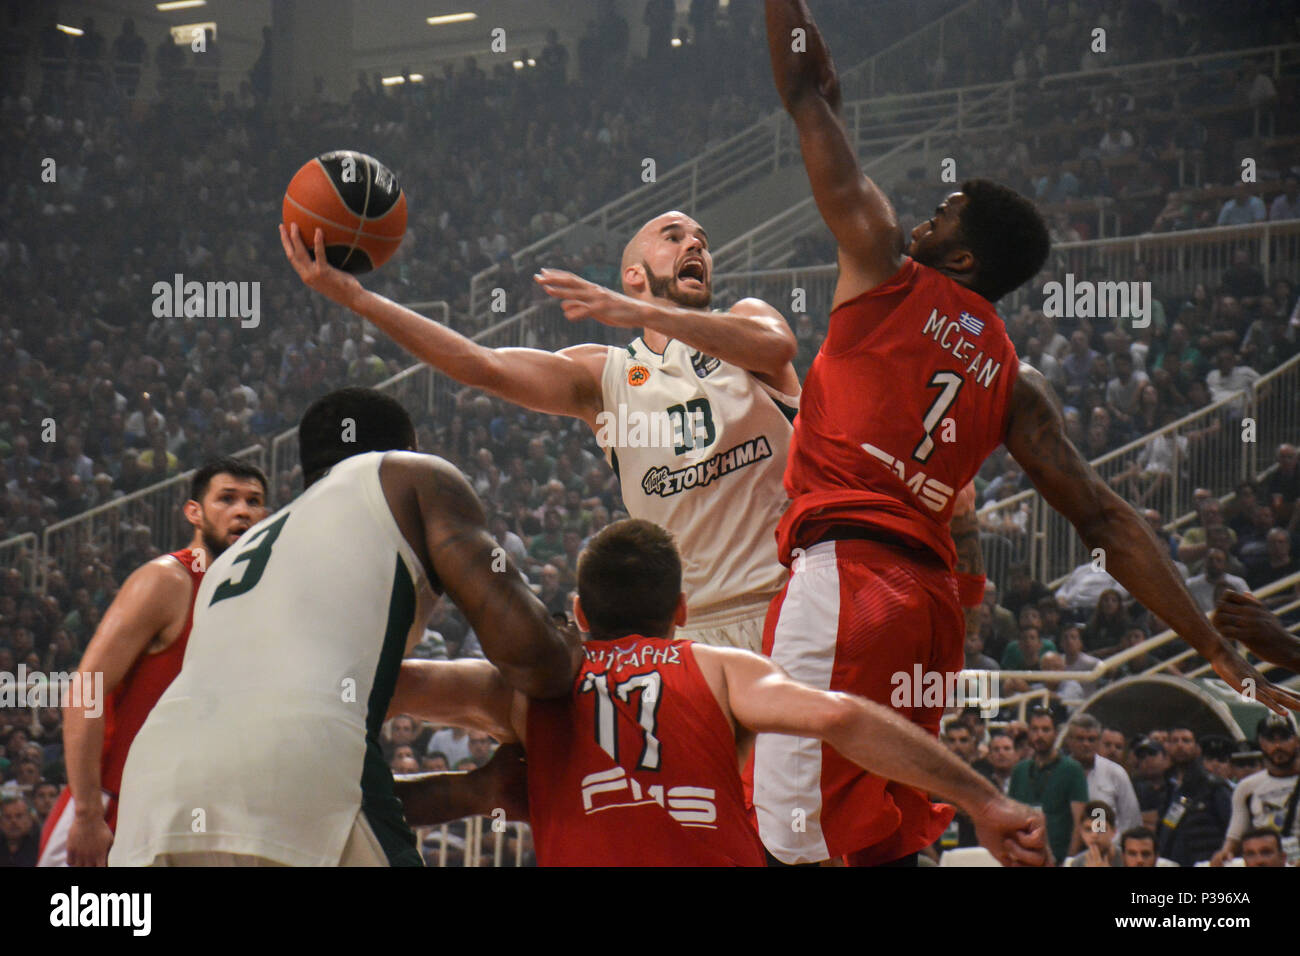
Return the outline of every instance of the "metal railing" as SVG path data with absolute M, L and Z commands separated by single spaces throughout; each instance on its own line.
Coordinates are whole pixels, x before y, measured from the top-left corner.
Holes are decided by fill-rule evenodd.
M 1126 278 L 1139 260 L 1148 267 L 1151 282 L 1161 298 L 1190 297 L 1198 284 L 1218 284 L 1235 251 L 1244 249 L 1251 253 L 1267 284 L 1280 277 L 1300 283 L 1300 219 L 1241 225 L 1053 244 L 1051 271 L 1057 274 L 1072 273 L 1079 279 L 1100 271 L 1108 280 Z M 828 313 L 838 271 L 835 265 L 726 271 L 717 267 L 715 259 L 714 290 L 719 302 L 747 296 L 759 297 L 778 305 L 789 304 L 793 289 L 802 289 L 808 305 L 803 311 L 814 314 L 819 303 L 823 315 Z M 1030 283 L 998 303 L 998 312 L 1008 315 L 1024 303 L 1041 310 L 1045 296 L 1037 283 Z M 1165 316 L 1171 325 L 1177 316 Z
M 1131 662 L 1142 658 L 1180 638 L 1173 630 L 1166 630 L 1141 642 L 1105 658 L 1089 671 L 1022 671 L 1000 670 L 995 672 L 999 680 L 1018 679 L 1033 683 L 1054 684 L 1069 680 L 1096 685 L 1115 676 L 1120 669 Z M 1267 603 L 1267 599 L 1289 593 L 1300 593 L 1300 571 L 1279 579 L 1254 591 L 1254 595 Z M 1167 672 L 1179 673 L 1178 664 L 1195 656 L 1196 652 L 1190 648 L 1172 655 L 1141 671 L 1143 675 Z M 1279 617 L 1300 609 L 1300 599 L 1288 601 L 1274 610 Z M 1180 675 L 1189 678 L 1203 676 L 1213 668 L 1206 662 Z M 1289 633 L 1300 633 L 1300 623 L 1283 621 Z M 985 672 L 963 671 L 964 674 L 977 675 Z M 999 701 L 1004 705 L 1011 702 L 1011 697 Z
M 9 538 L 0 543 L 0 571 L 18 570 L 22 576 L 24 588 L 30 590 L 35 582 L 39 557 L 38 540 L 36 534 L 30 532 Z
M 939 144 L 950 148 L 954 136 L 964 132 L 1005 130 L 1015 125 L 1017 105 L 1013 84 L 1007 83 L 845 104 L 845 125 L 863 163 L 863 172 L 870 175 L 900 157 L 913 156 L 921 166 L 931 165 L 930 154 Z M 821 226 L 822 221 L 814 199 L 810 196 L 716 249 L 713 255 L 715 273 L 774 268 L 783 265 L 794 251 L 794 239 Z M 797 146 L 791 143 L 792 157 Z
M 937 138 L 948 156 L 960 147 L 959 137 L 974 132 L 1018 127 L 1033 96 L 1031 84 L 1023 81 L 1005 82 L 940 90 L 913 96 L 930 97 L 935 104 L 948 103 L 949 117 L 943 117 L 937 109 L 928 115 L 935 124 L 942 119 L 955 119 L 955 123 L 944 122 L 923 139 L 920 165 L 929 168 L 931 143 Z M 1044 77 L 1036 85 L 1043 90 L 1068 84 L 1072 93 L 1084 98 L 1089 91 L 1114 84 L 1118 77 L 1133 86 L 1152 76 L 1183 75 L 1178 70 L 1187 65 L 1190 75 L 1203 80 L 1210 69 L 1232 70 L 1244 59 L 1270 57 L 1275 65 L 1275 76 L 1300 64 L 1300 43 L 1211 54 L 1150 64 L 1131 64 L 1095 71 L 1075 72 Z M 716 271 L 780 267 L 788 258 L 794 238 L 821 223 L 810 198 L 774 216 L 714 252 Z M 906 109 L 901 105 L 914 97 L 885 98 L 845 103 L 845 120 L 858 145 L 860 155 L 864 155 L 870 144 L 863 142 L 856 126 L 855 112 Z M 746 252 L 738 263 L 735 258 L 738 248 Z M 791 135 L 790 150 L 798 146 Z M 1105 216 L 1105 207 L 1099 207 L 1099 216 Z M 874 163 L 867 163 L 864 170 L 868 172 Z
M 520 867 L 525 865 L 526 847 L 531 846 L 531 828 L 523 822 L 504 822 L 500 827 L 489 817 L 475 816 L 437 826 L 416 828 L 417 847 L 428 865 L 443 867 L 453 866 L 474 867 L 482 866 L 503 867 Z M 491 840 L 485 839 L 484 826 L 491 832 Z
M 793 127 L 784 111 L 777 110 L 721 143 L 637 189 L 616 198 L 561 229 L 512 254 L 514 265 L 538 259 L 561 248 L 585 229 L 630 239 L 633 232 L 656 214 L 675 208 L 694 214 L 701 206 L 717 201 L 758 178 L 776 170 L 795 155 Z M 842 82 L 856 91 L 844 99 L 863 101 L 847 105 L 857 111 L 863 124 L 877 117 L 886 139 L 904 134 L 899 130 L 888 130 L 911 110 L 924 110 L 923 103 L 955 103 L 960 97 L 941 92 L 890 97 L 880 104 L 872 103 L 879 80 L 898 76 L 900 68 L 909 68 L 916 50 L 934 51 L 936 42 L 941 46 L 946 32 L 960 27 L 966 17 L 977 21 L 976 11 L 988 5 L 988 0 L 971 0 L 843 73 Z M 470 319 L 477 324 L 490 321 L 491 290 L 500 268 L 495 264 L 472 277 L 470 289 Z
M 50 569 L 55 566 L 71 567 L 78 558 L 90 558 L 89 553 L 82 554 L 82 549 L 109 546 L 113 554 L 121 554 L 125 546 L 134 543 L 142 552 L 165 553 L 182 545 L 190 535 L 189 526 L 182 512 L 182 506 L 189 496 L 190 483 L 197 468 L 105 503 L 80 514 L 48 526 L 42 531 L 40 553 L 37 561 L 36 586 L 44 594 Z M 233 457 L 253 462 L 265 470 L 267 450 L 261 445 L 255 445 L 233 453 Z
M 1242 480 L 1258 478 L 1277 444 L 1300 437 L 1300 355 L 1262 376 L 1250 389 L 1229 396 L 1090 462 L 1095 470 L 1134 507 L 1157 509 L 1168 524 L 1193 511 L 1193 491 L 1206 486 L 1222 494 Z M 985 506 L 979 512 L 982 527 L 1010 541 L 1012 560 L 1027 561 L 1033 579 L 1054 583 L 1093 558 L 1067 519 L 1050 507 L 1037 491 L 1030 489 Z M 1254 423 L 1254 440 L 1243 440 L 1250 422 Z

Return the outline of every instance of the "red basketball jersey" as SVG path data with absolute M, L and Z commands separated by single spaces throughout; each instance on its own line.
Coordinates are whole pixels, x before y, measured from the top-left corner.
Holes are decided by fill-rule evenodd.
M 909 259 L 889 281 L 840 306 L 831 314 L 828 333 L 805 381 L 785 474 L 785 488 L 792 501 L 777 529 L 782 562 L 790 564 L 792 548 L 813 545 L 833 525 L 874 526 L 938 553 L 952 568 L 957 557 L 948 528 L 954 495 L 972 479 L 987 456 L 1003 441 L 1019 361 L 1002 321 L 987 300 L 939 272 Z
M 131 743 L 158 699 L 179 673 L 192 623 L 194 600 L 204 573 L 193 568 L 193 549 L 185 549 L 171 554 L 191 576 L 191 591 L 186 619 L 182 630 L 176 640 L 159 653 L 142 653 L 108 699 L 105 710 L 104 748 L 101 766 L 101 787 L 115 796 L 119 793 L 123 769 Z M 115 825 L 116 805 L 114 801 L 113 818 L 108 821 L 111 827 Z
M 745 808 L 737 762 L 734 733 L 697 665 L 690 642 L 632 636 L 616 641 L 586 643 L 586 659 L 569 697 L 550 701 L 530 701 L 527 719 L 528 792 L 538 864 L 544 866 L 763 866 L 765 854 Z

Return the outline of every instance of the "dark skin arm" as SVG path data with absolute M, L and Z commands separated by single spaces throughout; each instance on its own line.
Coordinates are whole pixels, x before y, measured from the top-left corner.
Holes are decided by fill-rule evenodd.
M 1109 572 L 1143 605 L 1165 622 L 1204 657 L 1231 687 L 1282 714 L 1286 708 L 1300 709 L 1300 697 L 1271 684 L 1233 649 L 1201 613 L 1169 558 L 1162 554 L 1148 524 L 1092 469 L 1065 435 L 1063 421 L 1045 377 L 1030 366 L 1021 364 L 1019 377 L 1014 387 L 1005 445 L 1048 503 L 1071 522 L 1089 550 L 1102 548 Z
M 395 775 L 395 793 L 402 802 L 406 819 L 414 826 L 432 826 L 475 815 L 492 816 L 497 809 L 504 809 L 507 820 L 528 821 L 527 777 L 523 746 L 517 744 L 502 744 L 485 767 L 474 771 Z
M 1279 619 L 1256 598 L 1251 595 L 1227 590 L 1219 599 L 1213 618 L 1216 628 L 1230 640 L 1239 641 L 1258 657 L 1294 672 L 1300 673 L 1300 637 L 1288 632 Z
M 568 692 L 582 656 L 576 633 L 556 623 L 488 532 L 484 508 L 463 476 L 450 464 L 432 456 L 393 451 L 385 457 L 380 472 L 386 498 L 399 527 L 430 575 L 464 614 L 478 636 L 485 655 L 496 665 L 506 683 L 529 697 L 557 697 Z
M 767 37 L 775 84 L 783 104 L 797 127 L 803 159 L 817 207 L 839 246 L 840 275 L 835 294 L 836 305 L 885 283 L 901 266 L 904 240 L 894 209 L 879 188 L 862 173 L 855 150 L 840 115 L 842 93 L 830 53 L 803 0 L 766 0 Z
M 985 574 L 984 560 L 979 538 L 979 523 L 976 508 L 976 494 L 974 484 L 970 483 L 959 493 L 954 505 L 953 515 L 950 521 L 950 529 L 957 555 L 956 572 L 977 576 Z M 963 607 L 967 634 L 979 629 L 978 618 L 974 607 Z

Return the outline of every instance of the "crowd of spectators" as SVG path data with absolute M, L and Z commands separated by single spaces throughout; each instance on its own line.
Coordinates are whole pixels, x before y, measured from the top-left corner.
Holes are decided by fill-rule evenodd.
M 1144 725 L 1138 734 L 1104 724 L 1091 714 L 1080 713 L 1064 722 L 1059 712 L 1047 707 L 1031 709 L 1026 719 L 990 723 L 972 706 L 947 723 L 941 736 L 951 751 L 1012 798 L 1041 808 L 1046 820 L 1046 838 L 1056 865 L 1079 867 L 1295 866 L 1300 859 L 1300 827 L 1295 808 L 1300 787 L 1300 747 L 1293 718 L 1270 714 L 1258 718 L 1253 737 L 1241 741 L 1182 722 Z M 945 851 L 979 846 L 972 820 L 959 812 L 948 832 L 925 852 L 934 861 Z
M 91 26 L 78 42 L 45 28 L 36 37 L 44 61 L 39 94 L 27 96 L 20 29 L 6 30 L 0 52 L 0 172 L 0 540 L 46 526 L 282 432 L 328 387 L 376 384 L 410 364 L 397 347 L 303 287 L 283 263 L 275 232 L 281 189 L 304 159 L 345 142 L 380 156 L 397 171 L 412 203 L 411 227 L 398 257 L 367 284 L 396 300 L 445 299 L 463 332 L 470 276 L 495 261 L 513 312 L 537 300 L 528 261 L 515 269 L 509 255 L 637 184 L 644 156 L 667 169 L 772 110 L 759 18 L 737 1 L 719 21 L 703 2 L 677 33 L 692 41 L 678 48 L 655 42 L 646 58 L 628 55 L 625 25 L 603 8 L 577 46 L 573 80 L 564 73 L 569 51 L 552 35 L 525 71 L 497 61 L 488 73 L 473 59 L 426 82 L 389 88 L 363 75 L 348 103 L 333 104 L 318 94 L 278 114 L 268 102 L 270 44 L 239 92 L 219 92 L 166 36 L 158 42 L 154 66 L 170 78 L 154 103 L 132 102 L 149 43 L 126 24 L 111 45 Z M 1016 348 L 1062 391 L 1072 438 L 1092 457 L 1240 388 L 1297 352 L 1297 292 L 1285 279 L 1266 286 L 1248 257 L 1186 301 L 1156 293 L 1152 329 L 1107 328 L 1083 320 L 1065 336 L 1053 320 L 1027 307 L 1007 319 Z M 567 609 L 578 553 L 589 536 L 623 513 L 617 480 L 584 426 L 527 412 L 467 389 L 439 416 L 417 413 L 421 447 L 444 455 L 467 474 L 488 509 L 493 533 L 555 612 Z M 120 545 L 89 541 L 47 575 L 43 594 L 28 591 L 18 568 L 0 576 L 0 672 L 72 670 L 123 579 L 139 564 L 177 545 L 141 526 Z M 1006 667 L 1078 669 L 1151 633 L 1156 624 L 1119 589 L 1048 595 L 1021 570 L 991 595 L 973 658 Z M 1296 450 L 1283 448 L 1267 486 L 1240 486 L 1221 532 L 1210 507 L 1182 539 L 1159 532 L 1213 596 L 1236 573 L 1250 585 L 1297 563 Z M 26 852 L 25 812 L 38 827 L 62 781 L 60 713 L 45 707 L 34 716 L 0 709 L 0 775 L 8 792 L 0 816 L 8 860 Z M 261 282 L 265 322 L 247 329 L 239 321 L 155 316 L 152 285 L 176 275 Z M 395 769 L 480 766 L 492 743 L 408 723 L 388 732 Z M 453 605 L 442 602 L 414 654 L 431 658 L 481 655 L 475 635 Z M 986 49 L 961 42 L 924 68 L 931 87 L 984 78 Z M 617 249 L 597 243 L 548 263 L 612 284 Z M 1024 486 L 1013 462 L 996 455 L 981 474 L 982 501 L 997 501 Z M 1168 465 L 1158 452 L 1116 486 L 1141 505 Z M 825 332 L 824 314 L 793 316 L 802 377 Z M 1044 199 L 1072 198 L 1068 177 L 1099 184 L 1105 151 L 1100 144 L 1080 178 L 1065 172 L 1042 184 Z M 849 4 L 825 4 L 831 28 L 857 38 L 868 32 Z M 1054 5 L 1016 1 L 1011 12 L 1051 20 L 1050 43 L 1067 42 Z M 1294 179 L 1271 203 L 1279 217 L 1296 213 Z M 273 507 L 293 497 L 299 476 L 288 474 L 270 494 Z M 830 261 L 824 241 L 810 235 L 801 244 L 810 261 Z M 1106 3 L 1115 26 L 1132 26 L 1128 4 Z M 1215 39 L 1224 47 L 1258 40 L 1224 30 Z M 1032 78 L 1041 60 L 999 67 Z M 559 323 L 538 344 L 557 347 L 568 330 Z M 664 37 L 663 20 L 647 21 L 653 39 Z M 53 181 L 41 178 L 46 157 L 56 161 Z M 858 50 L 885 45 L 877 35 L 862 38 Z M 921 200 L 904 189 L 903 210 Z

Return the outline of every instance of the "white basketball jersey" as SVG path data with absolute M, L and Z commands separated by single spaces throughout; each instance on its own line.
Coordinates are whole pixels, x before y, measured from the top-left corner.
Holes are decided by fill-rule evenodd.
M 782 394 L 742 368 L 707 356 L 674 339 L 660 356 L 638 338 L 628 346 L 609 350 L 602 381 L 604 409 L 598 419 L 597 439 L 620 480 L 624 502 L 630 516 L 654 522 L 674 533 L 683 562 L 683 586 L 691 612 L 747 597 L 766 597 L 780 590 L 787 574 L 776 556 L 775 529 L 787 502 L 782 482 L 799 396 Z
M 162 695 L 133 742 L 124 771 L 112 865 L 148 865 L 157 854 L 213 851 L 254 855 L 291 865 L 336 865 L 361 808 L 392 862 L 414 862 L 409 844 L 402 853 L 405 825 L 377 739 L 405 652 L 422 636 L 434 597 L 421 564 L 400 531 L 386 503 L 378 474 L 384 452 L 347 458 L 285 508 L 258 523 L 210 565 L 197 594 L 191 633 L 179 676 Z

